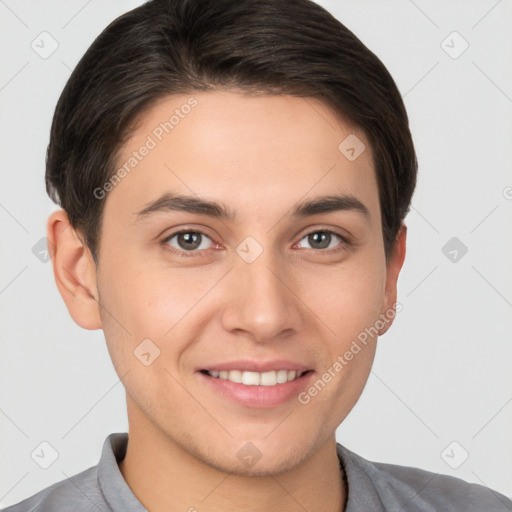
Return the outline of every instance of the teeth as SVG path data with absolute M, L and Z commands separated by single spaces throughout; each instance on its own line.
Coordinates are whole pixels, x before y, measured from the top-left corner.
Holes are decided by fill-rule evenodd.
M 243 372 L 242 372 L 238 370 L 233 370 L 228 372 L 228 380 L 230 380 L 233 382 L 238 383 L 242 383 L 242 378 Z
M 287 377 L 288 373 L 287 370 L 281 370 L 277 371 L 277 383 L 283 383 L 287 382 Z
M 242 374 L 242 383 L 246 385 L 260 385 L 261 378 L 261 374 L 254 372 L 244 371 Z M 232 378 L 230 374 L 228 378 Z
M 291 381 L 301 376 L 305 372 L 298 372 L 291 370 L 282 370 L 265 372 L 261 373 L 257 372 L 235 370 L 227 371 L 219 371 L 213 370 L 208 372 L 208 374 L 213 377 L 231 381 L 237 383 L 242 383 L 246 385 L 253 385 L 271 386 Z
M 260 385 L 267 386 L 275 385 L 277 382 L 276 376 L 276 372 L 274 371 L 268 371 L 270 372 L 265 372 L 260 374 Z

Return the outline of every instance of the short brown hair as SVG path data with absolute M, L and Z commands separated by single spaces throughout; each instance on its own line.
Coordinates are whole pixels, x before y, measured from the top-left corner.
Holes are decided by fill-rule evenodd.
M 82 234 L 96 262 L 104 201 L 97 198 L 93 191 L 108 181 L 115 172 L 118 152 L 128 138 L 136 120 L 152 103 L 168 95 L 234 87 L 248 91 L 320 98 L 335 111 L 363 129 L 372 147 L 379 193 L 385 254 L 388 261 L 402 221 L 408 212 L 416 183 L 417 162 L 404 104 L 394 81 L 382 62 L 347 28 L 322 7 L 310 0 L 151 0 L 114 20 L 94 41 L 71 74 L 55 109 L 46 161 L 46 186 L 49 196 L 66 211 L 73 227 Z

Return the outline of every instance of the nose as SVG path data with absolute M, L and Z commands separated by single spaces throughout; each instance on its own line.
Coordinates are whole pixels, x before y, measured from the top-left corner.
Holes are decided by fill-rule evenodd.
M 233 270 L 230 273 L 229 280 L 225 284 L 228 298 L 224 306 L 222 314 L 223 328 L 230 332 L 243 333 L 260 343 L 270 342 L 297 332 L 301 329 L 303 318 L 301 310 L 300 292 L 297 288 L 297 281 L 292 268 L 283 261 L 279 262 L 270 250 L 264 250 L 252 263 L 242 257 L 236 256 Z

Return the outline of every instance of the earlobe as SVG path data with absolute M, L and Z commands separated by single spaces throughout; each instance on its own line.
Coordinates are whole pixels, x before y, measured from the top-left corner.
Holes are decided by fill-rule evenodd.
M 53 253 L 52 258 L 53 271 L 57 286 L 70 314 L 75 322 L 83 328 L 92 330 L 102 328 L 101 319 L 99 311 L 98 295 L 96 281 L 96 267 L 90 251 L 80 239 L 70 223 L 66 212 L 61 209 L 51 214 L 47 223 L 47 237 Z
M 385 296 L 381 313 L 381 318 L 385 321 L 385 325 L 379 331 L 379 336 L 384 334 L 392 324 L 396 313 L 394 306 L 397 301 L 397 281 L 405 258 L 406 250 L 406 244 L 407 226 L 402 222 L 394 244 L 393 252 L 387 265 L 387 269 L 385 291 Z

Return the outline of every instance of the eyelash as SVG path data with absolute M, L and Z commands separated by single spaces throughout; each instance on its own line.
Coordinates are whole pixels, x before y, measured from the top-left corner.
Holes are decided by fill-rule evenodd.
M 161 243 L 164 247 L 167 250 L 174 254 L 177 254 L 184 257 L 192 257 L 201 256 L 210 249 L 194 250 L 186 251 L 177 249 L 173 247 L 169 246 L 168 242 L 177 235 L 184 233 L 190 233 L 199 234 L 208 238 L 215 244 L 211 237 L 199 230 L 185 228 L 178 231 L 174 232 L 163 239 Z M 339 237 L 343 241 L 334 248 L 326 249 L 308 249 L 318 253 L 324 253 L 329 254 L 336 253 L 351 245 L 351 244 L 348 238 L 332 230 L 320 228 L 304 234 L 300 239 L 299 242 L 310 235 L 318 233 L 327 233 Z

